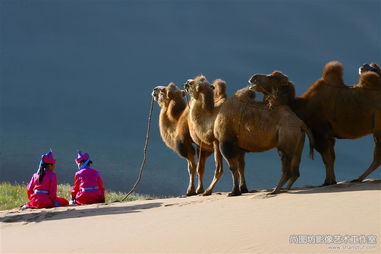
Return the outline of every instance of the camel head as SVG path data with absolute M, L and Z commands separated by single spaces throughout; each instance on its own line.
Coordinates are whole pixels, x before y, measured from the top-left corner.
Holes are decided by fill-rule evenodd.
M 184 83 L 184 88 L 187 93 L 193 98 L 197 100 L 203 92 L 204 94 L 208 93 L 213 92 L 214 87 L 207 81 L 206 77 L 202 75 L 198 75 L 193 79 L 188 79 L 186 83 Z
M 271 98 L 273 104 L 287 104 L 294 99 L 295 95 L 295 89 L 293 84 L 289 80 L 287 76 L 282 73 L 278 71 L 275 71 L 270 74 L 266 75 L 260 74 L 253 75 L 249 80 L 250 86 L 249 84 L 249 89 L 258 92 L 262 93 L 269 99 Z
M 217 102 L 217 100 L 225 99 L 227 98 L 226 87 L 226 82 L 224 80 L 220 79 L 216 79 L 212 84 L 212 86 L 214 89 L 214 98 Z
M 185 95 L 185 91 L 181 90 L 173 83 L 170 83 L 166 86 L 158 86 L 153 89 L 152 96 L 158 103 L 161 107 L 166 106 L 173 100 L 182 99 Z
M 374 72 L 380 75 L 381 77 L 381 71 L 380 67 L 376 64 L 374 63 L 368 64 L 366 63 L 359 67 L 359 75 L 363 74 L 361 73 L 370 72 L 368 71 Z
M 250 83 L 249 89 L 268 95 L 272 94 L 274 90 L 278 90 L 280 87 L 285 86 L 289 86 L 289 81 L 287 76 L 282 73 L 278 71 L 275 71 L 268 75 L 258 74 L 254 75 L 249 79 L 249 83 Z

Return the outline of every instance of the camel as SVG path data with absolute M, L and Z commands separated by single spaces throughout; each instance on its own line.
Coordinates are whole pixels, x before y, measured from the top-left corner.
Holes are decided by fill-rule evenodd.
M 221 177 L 223 172 L 222 155 L 216 150 L 217 144 L 213 132 L 214 121 L 219 109 L 226 99 L 226 82 L 220 79 L 215 80 L 212 85 L 206 80 L 205 76 L 199 75 L 193 79 L 189 79 L 184 85 L 186 91 L 191 96 L 191 100 L 189 104 L 189 113 L 188 122 L 191 136 L 194 142 L 203 149 L 209 152 L 214 152 L 216 167 L 214 177 L 210 185 L 202 195 L 210 195 L 218 181 Z
M 299 166 L 306 133 L 310 141 L 310 156 L 313 157 L 313 140 L 312 135 L 302 120 L 295 115 L 287 105 L 277 105 L 277 102 L 270 108 L 266 103 L 255 101 L 255 93 L 247 88 L 236 91 L 235 95 L 227 99 L 220 109 L 215 121 L 214 128 L 214 133 L 215 137 L 218 141 L 220 151 L 227 162 L 232 173 L 233 179 L 233 189 L 229 196 L 235 196 L 247 192 L 247 189 L 244 175 L 245 159 L 245 153 L 250 152 L 262 152 L 277 148 L 282 161 L 282 175 L 280 181 L 270 194 L 275 194 L 279 193 L 282 186 L 288 182 L 287 189 L 290 189 L 299 176 Z
M 196 194 L 200 194 L 204 192 L 203 183 L 203 179 L 205 163 L 206 158 L 210 155 L 210 152 L 205 151 L 201 151 L 199 161 L 196 167 L 194 157 L 196 152 L 192 144 L 193 142 L 191 138 L 188 126 L 188 120 L 189 110 L 183 97 L 185 96 L 185 92 L 181 90 L 173 83 L 170 83 L 166 86 L 158 86 L 153 89 L 152 95 L 154 99 L 159 105 L 161 108 L 159 122 L 160 133 L 163 140 L 166 145 L 180 156 L 186 159 L 188 164 L 189 181 L 189 185 L 187 189 L 186 196 L 191 196 Z M 197 171 L 198 179 L 198 186 L 195 190 L 194 183 L 194 178 Z
M 306 92 L 299 97 L 295 97 L 295 88 L 286 75 L 276 71 L 268 75 L 264 75 L 258 74 L 251 77 L 249 81 L 252 89 L 265 94 L 265 97 L 271 94 L 278 96 L 283 97 L 282 102 L 290 106 L 293 111 L 305 122 L 312 132 L 316 143 L 315 148 L 321 154 L 326 170 L 326 177 L 323 185 L 327 185 L 336 184 L 336 178 L 334 168 L 335 153 L 334 148 L 336 138 L 343 139 L 354 139 L 373 134 L 375 143 L 374 157 L 372 163 L 364 173 L 354 180 L 361 182 L 371 173 L 381 165 L 381 77 L 376 68 L 377 65 L 373 65 L 374 70 L 366 70 L 360 67 L 360 76 L 358 84 L 351 86 L 346 86 L 343 81 L 343 65 L 339 62 L 336 61 L 327 63 L 323 70 L 323 76 L 309 87 Z

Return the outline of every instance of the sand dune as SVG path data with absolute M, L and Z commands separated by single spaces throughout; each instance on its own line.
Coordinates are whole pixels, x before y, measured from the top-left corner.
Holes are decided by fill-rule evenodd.
M 381 180 L 368 180 L 363 183 L 341 183 L 335 186 L 321 187 L 304 187 L 274 196 L 267 195 L 268 190 L 262 190 L 236 197 L 227 197 L 225 193 L 218 193 L 208 197 L 199 196 L 186 198 L 174 198 L 83 206 L 23 211 L 13 210 L 1 212 L 1 253 L 19 253 L 23 252 L 38 253 L 136 253 L 140 252 L 151 253 L 347 253 L 380 253 L 381 229 Z

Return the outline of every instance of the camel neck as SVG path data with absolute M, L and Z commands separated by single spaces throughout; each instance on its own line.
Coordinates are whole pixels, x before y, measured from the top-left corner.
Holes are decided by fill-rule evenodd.
M 172 121 L 177 121 L 186 107 L 186 105 L 185 101 L 177 100 L 172 100 L 166 109 L 166 116 Z
M 213 111 L 214 107 L 214 100 L 213 91 L 206 90 L 205 92 L 201 94 L 202 101 L 202 105 L 203 109 L 208 111 L 211 112 Z

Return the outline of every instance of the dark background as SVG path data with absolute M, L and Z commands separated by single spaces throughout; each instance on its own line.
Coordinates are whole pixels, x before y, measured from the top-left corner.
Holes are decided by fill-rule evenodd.
M 71 183 L 76 167 L 74 160 L 78 149 L 90 153 L 96 169 L 101 172 L 107 188 L 120 191 L 128 191 L 135 180 L 142 157 L 152 87 L 173 81 L 178 85 L 202 72 L 210 81 L 221 77 L 229 83 L 229 94 L 247 85 L 248 78 L 255 73 L 268 73 L 276 69 L 285 72 L 296 85 L 298 96 L 320 76 L 323 65 L 330 60 L 340 60 L 345 66 L 345 82 L 349 85 L 357 83 L 359 65 L 369 62 L 381 63 L 381 0 L 309 1 L 298 0 L 282 1 L 150 1 L 92 0 L 40 1 L 0 0 L 1 34 L 0 79 L 1 118 L 0 181 L 26 183 L 37 168 L 40 155 L 52 148 L 57 161 L 56 171 L 60 183 Z M 163 196 L 183 194 L 189 182 L 185 162 L 165 146 L 160 137 L 158 127 L 159 107 L 155 105 L 147 164 L 138 192 Z M 337 140 L 336 173 L 338 180 L 350 180 L 361 174 L 371 163 L 374 144 L 370 136 L 357 140 Z M 280 177 L 280 161 L 275 150 L 266 153 L 248 154 L 246 168 L 247 183 L 250 189 L 274 187 Z M 305 149 L 301 167 L 301 176 L 295 185 L 322 184 L 326 172 L 319 155 L 314 161 L 309 160 Z M 232 185 L 229 168 L 225 167 L 225 174 L 215 190 L 230 191 Z M 210 181 L 215 168 L 211 157 L 207 167 L 206 186 Z M 381 178 L 381 168 L 370 176 Z

